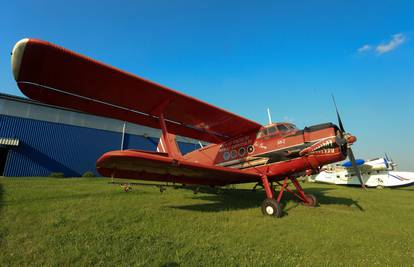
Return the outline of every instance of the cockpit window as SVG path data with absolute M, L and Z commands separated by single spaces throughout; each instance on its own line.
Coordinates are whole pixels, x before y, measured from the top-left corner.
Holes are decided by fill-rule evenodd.
M 286 124 L 287 127 L 291 129 L 296 130 L 297 128 L 295 125 L 291 124 Z
M 295 132 L 296 129 L 297 131 L 297 127 L 295 125 L 288 123 L 284 124 L 280 124 L 269 126 L 268 127 L 263 129 L 258 132 L 256 138 L 261 138 L 265 136 L 277 134 L 278 132 L 282 134 L 291 133 Z
M 269 127 L 262 130 L 257 133 L 257 138 L 260 138 L 268 135 L 272 135 L 276 133 L 277 132 L 276 127 L 272 126 L 273 127 Z
M 278 130 L 283 133 L 286 132 L 290 131 L 290 129 L 284 125 L 277 125 Z
M 260 138 L 265 136 L 266 134 L 267 136 L 267 129 L 265 129 L 260 131 L 257 133 L 257 134 L 256 138 Z
M 267 130 L 268 135 L 274 134 L 276 131 L 276 127 L 269 127 Z

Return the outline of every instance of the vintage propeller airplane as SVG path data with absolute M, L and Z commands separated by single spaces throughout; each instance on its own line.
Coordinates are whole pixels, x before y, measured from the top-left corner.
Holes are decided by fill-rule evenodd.
M 337 109 L 339 127 L 331 122 L 313 126 L 300 130 L 292 123 L 274 123 L 263 126 L 257 123 L 191 97 L 52 44 L 38 39 L 23 39 L 14 46 L 12 53 L 12 71 L 19 88 L 28 97 L 42 102 L 161 129 L 162 133 L 157 151 L 127 150 L 107 152 L 98 159 L 96 165 L 98 172 L 104 176 L 129 178 L 133 179 L 217 186 L 242 183 L 261 182 L 265 190 L 266 197 L 261 206 L 263 214 L 278 217 L 282 215 L 280 200 L 285 191 L 292 193 L 307 206 L 315 206 L 317 202 L 315 196 L 305 193 L 296 177 L 305 174 L 318 173 L 321 166 L 343 160 L 348 155 L 358 174 L 354 156 L 350 146 L 356 141 L 356 137 L 346 132 Z M 208 142 L 211 144 L 182 156 L 175 140 L 175 134 Z M 276 197 L 271 182 L 278 183 L 282 187 Z M 297 192 L 288 188 L 290 180 Z M 359 175 L 362 187 L 364 185 Z

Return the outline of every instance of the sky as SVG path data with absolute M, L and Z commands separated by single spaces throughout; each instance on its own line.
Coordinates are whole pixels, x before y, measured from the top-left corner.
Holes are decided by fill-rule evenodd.
M 385 152 L 397 162 L 400 170 L 414 170 L 414 39 L 414 1 L 317 1 L 197 1 L 160 1 L 22 1 L 0 1 L 0 92 L 22 96 L 11 74 L 10 53 L 17 40 L 27 37 L 43 39 L 179 91 L 263 124 L 267 123 L 267 107 L 271 110 L 273 121 L 289 121 L 301 128 L 315 124 L 337 121 L 331 95 L 335 95 L 346 130 L 359 138 L 353 149 L 357 157 L 366 159 L 383 156 Z

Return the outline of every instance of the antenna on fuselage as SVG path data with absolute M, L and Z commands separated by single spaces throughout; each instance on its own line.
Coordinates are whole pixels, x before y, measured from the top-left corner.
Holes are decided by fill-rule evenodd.
M 270 108 L 267 108 L 268 117 L 269 121 L 269 124 L 272 124 L 272 120 L 270 110 Z
M 202 145 L 201 141 L 198 141 L 200 148 L 204 148 L 203 143 Z

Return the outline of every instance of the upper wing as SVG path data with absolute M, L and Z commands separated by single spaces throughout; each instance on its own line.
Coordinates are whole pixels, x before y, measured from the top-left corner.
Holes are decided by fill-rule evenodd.
M 132 122 L 151 127 L 160 128 L 158 118 L 160 110 L 165 107 L 164 112 L 169 132 L 175 134 L 215 143 L 229 139 L 259 129 L 259 124 L 224 110 L 136 76 L 41 40 L 31 39 L 23 39 L 16 44 L 12 53 L 12 68 L 15 79 L 20 89 L 26 96 L 42 102 L 74 109 L 94 114 Z

